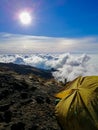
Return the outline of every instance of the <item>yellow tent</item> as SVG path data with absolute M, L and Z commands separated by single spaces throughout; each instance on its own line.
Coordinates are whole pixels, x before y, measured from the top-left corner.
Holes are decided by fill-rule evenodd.
M 63 90 L 54 96 L 61 99 L 59 103 L 56 105 L 56 109 L 55 111 L 58 121 L 62 128 L 62 130 L 98 130 L 98 76 L 88 76 L 84 77 L 79 77 L 74 80 L 66 85 L 64 90 Z

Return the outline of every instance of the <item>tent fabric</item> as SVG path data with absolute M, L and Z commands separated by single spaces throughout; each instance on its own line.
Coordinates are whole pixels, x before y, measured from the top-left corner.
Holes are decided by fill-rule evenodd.
M 62 128 L 62 130 L 98 130 L 98 76 L 87 76 L 85 77 L 79 77 L 74 80 L 66 85 L 64 89 L 54 96 L 62 100 L 56 105 L 55 113 L 57 117 L 58 121 Z

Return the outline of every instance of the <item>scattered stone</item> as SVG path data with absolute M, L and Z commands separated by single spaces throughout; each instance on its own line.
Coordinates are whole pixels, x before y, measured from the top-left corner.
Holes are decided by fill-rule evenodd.
M 4 122 L 9 123 L 11 121 L 12 113 L 11 111 L 5 111 L 4 114 Z
M 24 99 L 28 98 L 28 93 L 26 92 L 22 92 L 21 94 L 21 98 Z
M 11 126 L 11 130 L 25 130 L 25 124 L 21 122 L 16 123 L 18 124 L 14 124 Z
M 31 91 L 35 91 L 37 88 L 38 87 L 33 87 L 32 86 Z
M 20 91 L 24 90 L 22 89 L 27 89 L 28 85 L 26 83 L 22 82 L 14 82 L 13 85 L 14 89 Z
M 36 96 L 36 98 L 35 98 L 38 104 L 43 104 L 44 102 L 44 98 L 41 96 Z
M 46 97 L 46 103 L 50 104 L 51 102 L 52 101 L 48 98 L 50 97 Z
M 31 130 L 37 130 L 38 128 L 38 126 L 36 125 L 32 125 L 32 127 L 28 129 Z
M 3 119 L 3 113 L 0 113 L 0 122 L 1 122 L 5 121 Z
M 9 91 L 7 89 L 0 92 L 0 99 L 4 99 L 5 98 L 9 95 Z
M 10 105 L 11 104 L 4 104 L 6 105 L 1 105 L 0 107 L 0 111 L 5 111 L 9 109 Z

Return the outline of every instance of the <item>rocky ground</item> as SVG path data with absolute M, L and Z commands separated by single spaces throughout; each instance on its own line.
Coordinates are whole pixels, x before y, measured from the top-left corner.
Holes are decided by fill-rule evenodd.
M 62 85 L 53 79 L 53 78 L 50 72 L 48 71 L 38 69 L 28 66 L 23 65 L 7 64 L 0 63 L 0 130 L 60 130 L 60 128 L 58 124 L 54 113 L 55 111 L 55 101 L 54 94 L 59 91 L 62 87 Z

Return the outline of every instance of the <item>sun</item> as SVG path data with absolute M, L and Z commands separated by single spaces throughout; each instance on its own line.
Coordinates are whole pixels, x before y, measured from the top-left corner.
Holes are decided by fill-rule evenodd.
M 30 25 L 32 21 L 32 17 L 30 13 L 26 11 L 24 11 L 19 14 L 19 18 L 20 22 L 24 25 Z

